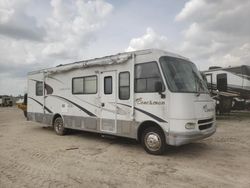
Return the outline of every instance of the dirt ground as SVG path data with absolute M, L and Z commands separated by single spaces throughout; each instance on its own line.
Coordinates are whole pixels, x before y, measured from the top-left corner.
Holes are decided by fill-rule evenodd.
M 164 156 L 155 156 L 147 154 L 138 143 L 132 140 L 121 138 L 104 138 L 99 135 L 85 132 L 74 132 L 65 136 L 58 136 L 49 128 L 42 128 L 40 124 L 26 121 L 21 111 L 16 108 L 0 108 L 0 188 L 19 187 L 91 187 L 187 187 L 250 187 L 250 113 L 243 112 L 239 113 L 232 113 L 231 116 L 225 116 L 219 117 L 217 122 L 218 126 L 217 132 L 211 137 L 205 140 L 180 147 L 172 147 L 168 148 Z

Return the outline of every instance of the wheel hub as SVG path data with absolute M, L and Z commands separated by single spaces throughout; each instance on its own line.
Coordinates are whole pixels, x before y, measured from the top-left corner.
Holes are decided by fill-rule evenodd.
M 61 121 L 59 120 L 57 120 L 55 126 L 57 132 L 59 132 L 62 128 L 63 126 Z
M 152 151 L 154 151 L 158 150 L 161 146 L 161 140 L 158 134 L 151 132 L 147 134 L 145 138 L 145 141 L 147 148 L 151 150 Z

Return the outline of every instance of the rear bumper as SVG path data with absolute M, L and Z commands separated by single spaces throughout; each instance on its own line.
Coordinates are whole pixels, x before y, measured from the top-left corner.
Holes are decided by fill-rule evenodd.
M 199 140 L 204 139 L 212 135 L 216 132 L 216 127 L 214 124 L 211 128 L 201 131 L 183 132 L 174 132 L 166 133 L 166 141 L 168 145 L 178 146 L 190 143 L 194 141 L 195 141 Z

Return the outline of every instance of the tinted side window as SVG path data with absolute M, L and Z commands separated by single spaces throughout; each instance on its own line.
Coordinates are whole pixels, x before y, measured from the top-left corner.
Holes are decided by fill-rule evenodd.
M 72 93 L 75 94 L 83 94 L 83 78 L 73 78 L 72 83 Z
M 161 82 L 162 82 L 161 75 L 160 77 L 160 72 L 158 66 L 156 62 L 148 62 L 150 63 L 145 63 L 136 65 L 135 68 L 135 92 L 141 93 L 144 92 L 156 92 L 155 87 L 155 83 L 160 81 Z M 164 91 L 164 88 L 163 89 Z
M 86 76 L 88 77 L 84 77 L 74 78 L 72 80 L 72 93 L 75 94 L 96 94 L 97 92 L 97 76 Z
M 108 77 L 104 77 L 104 94 L 112 94 L 112 77 L 110 76 L 106 76 Z
M 129 72 L 121 72 L 119 75 L 119 99 L 124 100 L 128 100 L 130 97 L 130 76 Z
M 93 94 L 97 93 L 97 77 L 95 76 L 88 76 L 90 77 L 85 77 L 84 80 L 84 94 Z
M 36 96 L 43 96 L 43 82 L 37 81 L 36 84 Z

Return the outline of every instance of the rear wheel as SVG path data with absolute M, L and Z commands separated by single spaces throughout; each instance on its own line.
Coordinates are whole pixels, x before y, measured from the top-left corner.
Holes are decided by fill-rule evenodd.
M 25 109 L 23 112 L 25 117 L 27 118 L 27 111 Z
M 164 133 L 158 128 L 156 127 L 150 127 L 146 129 L 142 132 L 141 142 L 146 152 L 150 154 L 159 155 L 163 154 L 165 150 L 166 145 Z
M 57 135 L 65 135 L 67 131 L 67 130 L 64 126 L 63 119 L 61 117 L 57 117 L 54 122 L 53 126 L 55 131 Z

